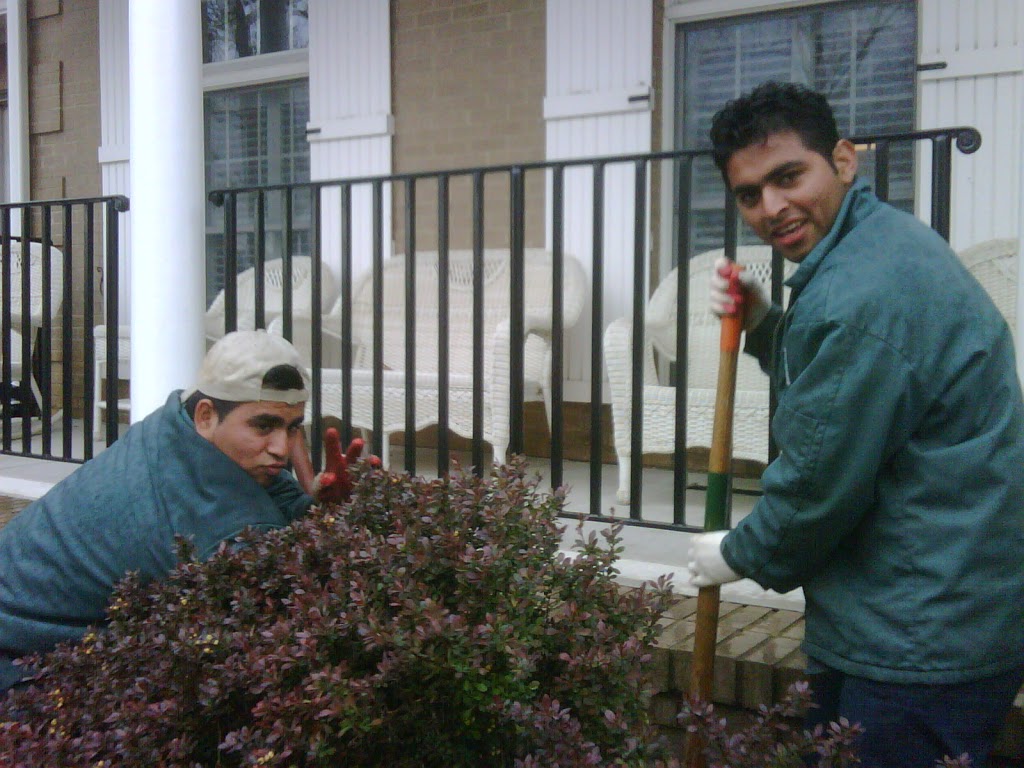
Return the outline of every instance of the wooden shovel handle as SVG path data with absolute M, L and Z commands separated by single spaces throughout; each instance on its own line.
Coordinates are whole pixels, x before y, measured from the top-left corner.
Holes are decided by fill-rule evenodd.
M 704 531 L 722 530 L 727 527 L 728 496 L 732 453 L 732 433 L 736 379 L 744 306 L 739 278 L 740 267 L 732 264 L 729 278 L 729 292 L 736 300 L 737 310 L 734 314 L 722 317 L 720 336 L 720 360 L 709 467 Z M 715 652 L 720 602 L 720 586 L 699 588 L 689 694 L 709 702 L 713 692 Z M 703 743 L 694 733 L 687 738 L 684 759 L 685 768 L 704 768 Z

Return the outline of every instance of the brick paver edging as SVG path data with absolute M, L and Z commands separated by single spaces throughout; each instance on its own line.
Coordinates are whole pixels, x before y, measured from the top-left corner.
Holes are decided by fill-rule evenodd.
M 791 684 L 805 678 L 806 657 L 799 648 L 804 634 L 803 612 L 767 608 L 723 602 L 720 608 L 712 701 L 726 712 L 739 710 L 754 711 L 761 705 L 770 706 L 780 700 Z M 656 645 L 649 675 L 653 691 L 652 714 L 655 723 L 664 729 L 682 731 L 675 720 L 688 689 L 695 628 L 697 597 L 683 597 L 668 609 L 661 620 L 663 631 Z M 1018 695 L 995 750 L 997 755 L 1024 760 L 1024 689 Z
M 803 613 L 796 611 L 774 609 L 722 602 L 720 612 L 713 694 L 713 702 L 756 710 L 760 704 L 770 705 L 780 699 L 790 685 L 802 678 L 807 659 L 799 648 L 803 635 Z M 656 646 L 651 682 L 656 693 L 685 691 L 688 687 L 693 646 L 697 597 L 684 597 L 676 602 L 662 617 L 663 630 Z

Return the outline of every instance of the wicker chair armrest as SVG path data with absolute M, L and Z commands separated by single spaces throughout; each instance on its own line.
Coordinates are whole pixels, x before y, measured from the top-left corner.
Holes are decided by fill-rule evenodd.
M 511 378 L 511 327 L 508 319 L 499 322 L 485 352 L 485 380 L 488 388 L 497 391 L 496 387 L 504 387 L 506 392 Z M 550 354 L 550 343 L 548 335 L 527 329 L 524 334 L 523 365 L 524 382 L 534 389 L 543 387 Z
M 621 391 L 627 399 L 631 396 L 632 372 L 632 349 L 633 337 L 631 320 L 624 317 L 613 320 L 606 329 L 603 341 L 606 367 L 612 391 Z M 653 348 L 649 340 L 645 338 L 643 356 L 643 375 L 645 384 L 658 384 L 658 377 L 654 362 Z

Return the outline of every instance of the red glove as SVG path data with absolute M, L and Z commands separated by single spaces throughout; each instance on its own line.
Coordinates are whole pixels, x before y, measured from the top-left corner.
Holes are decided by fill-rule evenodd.
M 722 256 L 717 259 L 712 270 L 710 282 L 710 305 L 712 312 L 720 317 L 735 314 L 740 306 L 744 304 L 744 329 L 749 330 L 755 329 L 767 315 L 771 307 L 771 300 L 764 286 L 754 277 L 753 272 L 748 270 L 738 271 L 736 265 Z
M 325 460 L 325 469 L 313 480 L 313 496 L 318 503 L 342 503 L 351 496 L 352 482 L 348 467 L 359 458 L 364 446 L 364 440 L 357 438 L 352 440 L 345 454 L 341 453 L 338 429 L 328 428 L 324 436 Z M 367 460 L 376 468 L 380 466 L 380 460 L 374 455 Z
M 737 264 L 732 262 L 723 275 L 723 270 L 719 270 L 719 274 L 728 280 L 727 293 L 733 301 L 735 307 L 738 309 L 744 300 L 744 289 L 741 284 L 740 277 L 742 270 Z

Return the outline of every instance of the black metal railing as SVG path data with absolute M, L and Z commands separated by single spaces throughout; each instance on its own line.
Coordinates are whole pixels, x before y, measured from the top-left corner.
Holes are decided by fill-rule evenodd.
M 676 360 L 687 360 L 688 266 L 695 240 L 691 215 L 695 192 L 707 199 L 707 189 L 693 190 L 694 165 L 708 160 L 708 151 L 676 151 L 579 159 L 218 190 L 209 199 L 225 208 L 225 274 L 234 274 L 242 261 L 256 265 L 256 326 L 267 325 L 262 302 L 262 268 L 266 255 L 262 233 L 267 196 L 283 196 L 285 221 L 275 224 L 291 232 L 291 201 L 298 195 L 308 195 L 313 219 L 310 257 L 316 271 L 326 258 L 334 263 L 340 276 L 340 306 L 350 308 L 355 277 L 355 227 L 362 225 L 371 233 L 365 240 L 375 293 L 372 309 L 372 451 L 380 453 L 383 447 L 383 268 L 386 242 L 397 232 L 405 254 L 418 254 L 426 241 L 438 254 L 438 363 L 437 472 L 446 472 L 452 457 L 448 439 L 449 366 L 444 350 L 451 329 L 447 312 L 448 260 L 456 236 L 470 244 L 474 266 L 471 463 L 479 473 L 484 467 L 485 359 L 483 261 L 486 242 L 496 239 L 511 253 L 510 330 L 509 452 L 518 454 L 524 450 L 524 253 L 530 240 L 548 242 L 553 261 L 551 281 L 550 387 L 551 391 L 549 480 L 554 487 L 562 484 L 566 459 L 564 382 L 567 346 L 562 302 L 569 211 L 573 214 L 574 237 L 589 241 L 590 276 L 589 349 L 589 517 L 601 520 L 605 436 L 602 334 L 607 314 L 604 302 L 608 225 L 605 211 L 610 199 L 623 200 L 623 190 L 613 188 L 620 168 L 629 169 L 632 182 L 632 229 L 627 238 L 633 285 L 627 316 L 632 317 L 632 453 L 628 523 L 685 530 L 685 490 L 692 487 L 686 465 L 686 369 L 681 365 L 674 378 L 676 446 L 673 473 L 675 507 L 671 523 L 643 519 L 641 473 L 643 321 L 652 269 L 652 243 L 678 267 Z M 895 146 L 931 143 L 931 225 L 948 239 L 951 211 L 952 147 L 969 154 L 981 144 L 977 130 L 960 128 L 862 137 L 853 140 L 873 153 L 875 190 L 884 200 L 889 194 L 890 155 Z M 328 351 L 340 358 L 341 408 L 335 415 L 341 419 L 344 441 L 351 438 L 353 377 L 353 320 L 345 310 L 338 319 L 336 350 L 324 345 L 322 301 L 315 294 L 310 301 L 310 356 L 314 387 L 311 400 L 314 461 L 320 463 L 323 356 Z M 404 321 L 405 469 L 416 472 L 416 258 L 407 258 Z M 717 238 L 728 254 L 734 255 L 742 236 L 733 199 L 719 188 L 724 225 Z M 240 201 L 257 215 L 254 253 L 239 253 L 236 231 Z M 330 213 L 340 224 L 337 253 L 324 253 L 321 236 L 327 190 L 335 190 Z M 237 298 L 227 280 L 225 332 L 236 328 Z M 289 291 L 284 292 L 281 331 L 290 339 L 294 330 Z M 782 299 L 782 259 L 774 255 L 771 295 Z M 671 184 L 674 210 L 659 205 L 651 186 Z M 359 219 L 353 199 L 361 194 L 370 200 Z M 467 204 L 463 207 L 451 203 L 457 186 Z M 425 211 L 433 211 L 430 226 L 421 224 Z M 283 255 L 286 273 L 292 253 L 289 247 Z M 498 189 L 499 206 L 486 204 Z M 396 213 L 393 229 L 388 224 L 391 209 Z M 311 290 L 318 292 L 319 271 Z
M 94 391 L 95 354 L 94 325 L 105 320 L 107 327 L 117 328 L 118 302 L 119 215 L 129 209 L 127 197 L 109 196 L 0 204 L 0 354 L 0 453 L 75 462 L 85 461 L 93 456 L 93 407 L 99 394 Z M 116 429 L 117 349 L 108 347 L 106 401 Z M 117 345 L 116 332 L 109 343 Z M 117 438 L 108 431 L 108 442 Z

